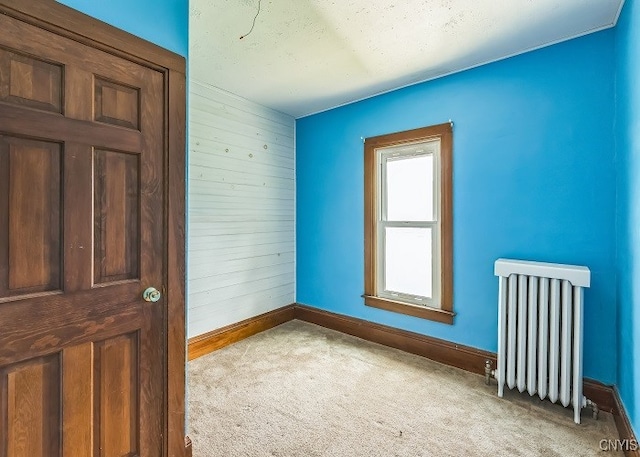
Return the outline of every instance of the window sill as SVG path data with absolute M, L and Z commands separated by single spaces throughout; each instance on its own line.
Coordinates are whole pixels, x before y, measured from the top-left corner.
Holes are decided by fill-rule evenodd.
M 393 300 L 367 295 L 363 295 L 365 305 L 389 311 L 408 315 L 447 324 L 452 325 L 455 314 L 453 312 L 440 309 L 415 305 Z

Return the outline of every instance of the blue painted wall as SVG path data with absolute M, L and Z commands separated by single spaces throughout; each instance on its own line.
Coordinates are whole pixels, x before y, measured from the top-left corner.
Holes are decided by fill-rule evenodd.
M 58 0 L 59 2 L 121 29 L 152 42 L 183 56 L 188 56 L 188 0 Z
M 615 206 L 614 111 L 614 31 L 608 30 L 523 55 L 403 89 L 297 120 L 297 302 L 491 351 L 497 350 L 497 280 L 493 274 L 493 263 L 499 256 L 586 265 L 592 270 L 592 286 L 586 293 L 584 375 L 610 384 L 616 380 Z M 454 120 L 454 264 L 455 324 L 450 326 L 368 307 L 363 304 L 363 138 Z
M 618 166 L 618 244 L 617 259 L 619 275 L 618 280 L 618 298 L 619 350 L 618 387 L 624 404 L 636 433 L 640 432 L 640 84 L 640 0 L 626 0 L 616 31 L 617 66 L 616 71 L 616 147 Z

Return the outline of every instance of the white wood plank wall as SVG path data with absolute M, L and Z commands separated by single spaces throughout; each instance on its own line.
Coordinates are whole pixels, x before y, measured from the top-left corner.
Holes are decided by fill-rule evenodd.
M 295 288 L 295 168 L 294 136 L 295 122 L 293 118 L 197 81 L 190 80 L 190 92 L 188 208 L 188 336 L 192 337 L 266 312 L 294 302 Z

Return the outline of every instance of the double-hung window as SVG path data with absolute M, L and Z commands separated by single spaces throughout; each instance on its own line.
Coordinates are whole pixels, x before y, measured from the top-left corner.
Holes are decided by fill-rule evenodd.
M 365 141 L 365 304 L 372 306 L 447 323 L 453 323 L 452 269 L 452 134 L 450 123 L 366 139 Z

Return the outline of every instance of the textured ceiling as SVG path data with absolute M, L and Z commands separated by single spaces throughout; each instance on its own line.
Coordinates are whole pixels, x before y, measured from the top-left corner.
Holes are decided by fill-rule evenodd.
M 623 0 L 260 0 L 190 0 L 190 77 L 296 117 L 300 117 L 410 84 L 434 78 L 568 39 L 615 25 Z M 252 33 L 240 40 L 251 28 L 259 5 L 260 9 Z

